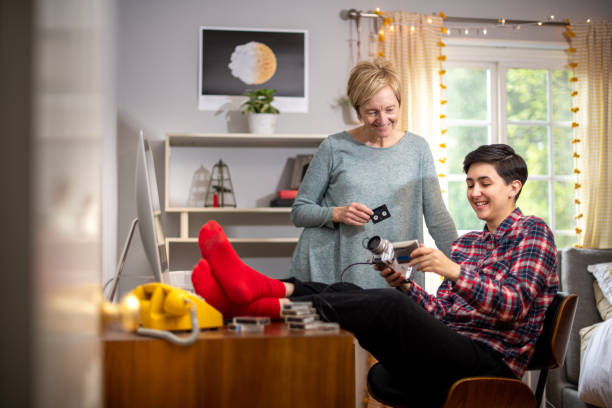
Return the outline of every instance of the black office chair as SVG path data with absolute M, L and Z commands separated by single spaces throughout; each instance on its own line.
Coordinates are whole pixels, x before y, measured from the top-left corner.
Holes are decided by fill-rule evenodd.
M 488 408 L 492 407 L 517 408 L 531 408 L 540 407 L 544 391 L 548 370 L 562 366 L 566 354 L 569 337 L 576 310 L 578 298 L 576 294 L 569 294 L 558 292 L 554 298 L 546 313 L 543 330 L 536 344 L 534 354 L 527 370 L 540 370 L 537 387 L 534 395 L 528 385 L 517 379 L 490 377 L 469 377 L 458 380 L 451 387 L 442 408 Z M 400 408 L 409 406 L 410 397 L 394 384 L 390 374 L 381 364 L 378 363 L 371 367 L 368 373 L 367 383 L 369 392 L 377 401 L 393 407 Z

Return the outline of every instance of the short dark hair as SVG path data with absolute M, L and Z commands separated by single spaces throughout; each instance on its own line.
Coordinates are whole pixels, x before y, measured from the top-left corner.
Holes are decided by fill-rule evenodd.
M 508 184 L 515 180 L 519 180 L 524 187 L 528 176 L 528 171 L 527 166 L 524 160 L 520 155 L 516 154 L 514 150 L 511 146 L 504 144 L 492 144 L 490 145 L 482 145 L 475 150 L 467 154 L 463 163 L 463 171 L 467 174 L 471 165 L 477 162 L 482 162 L 492 164 L 501 178 Z M 522 189 L 520 189 L 515 198 L 516 202 Z

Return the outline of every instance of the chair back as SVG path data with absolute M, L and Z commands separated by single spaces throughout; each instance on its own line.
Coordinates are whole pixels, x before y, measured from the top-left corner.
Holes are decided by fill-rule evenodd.
M 546 313 L 542 332 L 536 343 L 534 354 L 528 368 L 530 370 L 537 370 L 547 368 L 554 368 L 562 366 L 568 346 L 570 334 L 576 312 L 578 297 L 574 294 L 569 294 L 562 292 L 558 292 L 554 298 Z

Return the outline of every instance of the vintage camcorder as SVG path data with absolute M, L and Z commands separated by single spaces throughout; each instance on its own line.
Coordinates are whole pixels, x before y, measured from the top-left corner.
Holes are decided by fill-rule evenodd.
M 377 235 L 370 238 L 367 243 L 366 248 L 373 253 L 367 261 L 382 267 L 389 267 L 395 271 L 401 272 L 406 282 L 411 281 L 413 273 L 413 267 L 407 265 L 411 258 L 410 255 L 415 249 L 419 248 L 419 244 L 417 240 L 403 241 L 392 243 Z

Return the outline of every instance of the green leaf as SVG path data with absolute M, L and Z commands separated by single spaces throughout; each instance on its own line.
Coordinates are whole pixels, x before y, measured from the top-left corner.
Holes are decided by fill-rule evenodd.
M 243 114 L 250 112 L 257 114 L 258 113 L 271 113 L 278 114 L 279 110 L 271 105 L 274 100 L 274 96 L 277 91 L 276 89 L 272 89 L 258 88 L 260 89 L 249 90 L 242 95 L 249 97 L 241 106 L 241 110 Z

